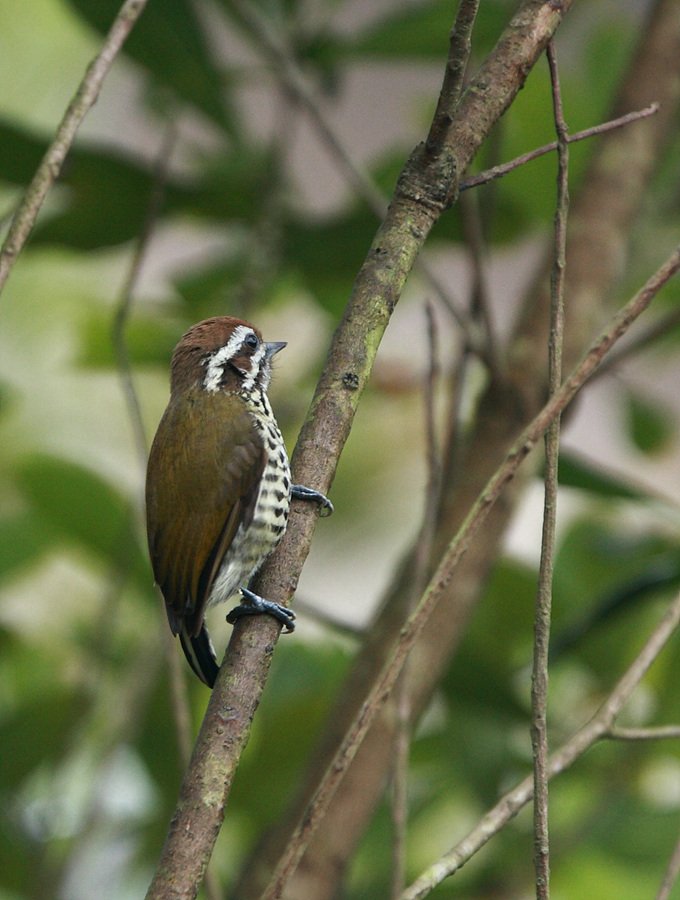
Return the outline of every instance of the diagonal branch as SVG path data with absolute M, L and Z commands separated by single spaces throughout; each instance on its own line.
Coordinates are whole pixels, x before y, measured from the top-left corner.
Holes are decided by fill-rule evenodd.
M 14 263 L 29 236 L 46 195 L 56 180 L 79 127 L 86 114 L 96 101 L 103 82 L 135 23 L 145 7 L 147 0 L 125 0 L 98 54 L 90 64 L 80 85 L 63 118 L 53 142 L 48 149 L 13 217 L 0 253 L 0 293 Z
M 554 151 L 559 147 L 559 141 L 554 141 L 525 153 L 508 161 L 461 180 L 459 188 L 461 192 L 490 182 L 506 175 L 512 171 L 541 156 Z M 600 124 L 566 136 L 565 140 L 568 144 L 591 138 L 623 127 L 658 113 L 660 106 L 658 102 L 654 102 L 643 109 L 633 111 Z

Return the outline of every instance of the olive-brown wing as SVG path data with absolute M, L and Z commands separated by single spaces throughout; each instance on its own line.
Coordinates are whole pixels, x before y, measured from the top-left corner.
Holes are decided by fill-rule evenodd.
M 217 392 L 209 394 L 196 388 L 188 391 L 171 401 L 161 421 L 150 453 L 146 491 L 148 540 L 154 575 L 165 599 L 170 625 L 174 633 L 179 632 L 183 620 L 192 635 L 200 631 L 204 610 L 214 578 L 240 524 L 251 520 L 266 459 L 264 445 L 243 402 L 238 396 Z

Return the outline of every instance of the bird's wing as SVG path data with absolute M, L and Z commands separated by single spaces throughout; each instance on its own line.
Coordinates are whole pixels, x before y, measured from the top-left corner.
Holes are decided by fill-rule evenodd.
M 170 625 L 177 634 L 183 622 L 189 633 L 197 635 L 201 628 L 206 603 L 217 572 L 240 524 L 247 524 L 252 517 L 266 460 L 264 444 L 243 402 L 238 396 L 216 392 L 210 395 L 193 388 L 170 404 L 161 422 L 150 453 L 146 492 L 148 538 L 155 578 L 164 596 Z

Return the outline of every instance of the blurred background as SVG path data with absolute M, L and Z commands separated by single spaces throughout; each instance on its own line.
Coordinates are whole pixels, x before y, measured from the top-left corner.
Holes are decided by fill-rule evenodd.
M 147 558 L 142 498 L 146 450 L 168 398 L 168 368 L 173 346 L 191 324 L 210 315 L 235 314 L 255 322 L 268 340 L 286 340 L 269 394 L 291 451 L 330 341 L 379 221 L 349 182 L 339 156 L 342 151 L 389 196 L 407 155 L 425 135 L 440 87 L 456 5 L 442 0 L 264 0 L 257 2 L 151 0 L 90 114 L 0 299 L 0 900 L 125 900 L 143 895 L 159 854 L 184 768 L 170 664 L 188 697 L 192 734 L 199 725 L 209 693 L 188 671 L 168 631 Z M 272 674 L 232 794 L 213 864 L 215 876 L 228 892 L 263 831 L 281 818 L 331 704 L 421 525 L 428 476 L 424 389 L 431 354 L 425 305 L 433 304 L 438 364 L 436 420 L 445 443 L 452 385 L 460 373 L 464 342 L 449 308 L 416 273 L 393 316 L 330 494 L 337 513 L 319 525 L 296 598 L 299 629 L 277 647 Z M 589 386 L 566 421 L 554 602 L 557 639 L 551 701 L 555 746 L 587 718 L 624 670 L 680 582 L 678 419 L 680 408 L 676 280 L 657 300 L 651 317 L 665 324 L 656 342 Z M 412 748 L 407 870 L 411 878 L 462 835 L 485 809 L 529 770 L 528 695 L 542 497 L 540 480 L 524 483 L 457 649 L 429 700 Z M 680 754 L 676 742 L 599 747 L 555 785 L 553 883 L 556 898 L 653 896 L 680 828 Z M 0 214 L 7 222 L 118 8 L 113 0 L 0 0 Z M 527 296 L 549 248 L 555 199 L 556 158 L 549 154 L 479 192 L 485 303 L 498 346 L 508 347 Z M 572 133 L 607 119 L 652 7 L 680 7 L 678 3 L 582 2 L 565 19 L 558 45 L 566 120 Z M 603 305 L 617 309 L 668 255 L 680 234 L 678 111 L 627 233 L 625 257 Z M 527 813 L 435 896 L 520 898 L 531 895 L 531 822 Z M 477 171 L 548 142 L 554 137 L 548 66 L 541 59 L 478 161 Z M 425 252 L 452 305 L 472 310 L 480 282 L 468 216 L 457 206 L 437 226 Z M 348 864 L 343 897 L 388 896 L 391 868 L 389 802 L 380 802 Z M 639 725 L 680 720 L 676 640 L 631 704 L 629 722 Z M 473 67 L 485 58 L 517 4 L 508 0 L 483 0 L 474 34 Z M 458 401 L 457 426 L 466 431 L 486 381 L 481 365 L 469 362 Z M 284 81 L 285 67 L 267 46 L 281 41 L 290 64 L 313 92 L 312 107 Z M 579 192 L 596 141 L 571 145 L 571 191 Z M 220 656 L 230 633 L 222 610 L 212 614 L 211 631 Z

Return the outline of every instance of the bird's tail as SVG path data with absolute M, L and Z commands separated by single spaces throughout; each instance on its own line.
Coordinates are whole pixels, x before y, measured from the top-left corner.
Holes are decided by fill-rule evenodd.
M 179 631 L 180 641 L 185 655 L 191 667 L 195 673 L 208 687 L 213 688 L 219 669 L 214 649 L 204 621 L 197 636 L 190 635 L 184 622 Z

